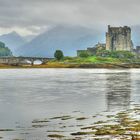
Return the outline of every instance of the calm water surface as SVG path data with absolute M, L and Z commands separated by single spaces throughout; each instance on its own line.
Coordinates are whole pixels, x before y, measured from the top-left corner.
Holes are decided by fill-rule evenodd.
M 56 116 L 65 115 L 70 115 L 75 112 L 80 112 L 76 114 L 77 116 L 92 115 L 105 111 L 112 112 L 119 110 L 123 110 L 128 109 L 134 104 L 140 104 L 140 69 L 113 70 L 103 69 L 10 69 L 2 70 L 1 68 L 0 73 L 0 129 L 5 128 L 10 128 L 14 129 L 20 127 L 30 129 L 31 124 L 32 120 L 40 118 L 48 118 Z M 27 136 L 17 132 L 1 132 L 0 135 L 4 136 L 5 139 L 10 139 L 20 137 L 27 139 L 45 139 L 46 134 L 42 134 L 41 130 L 31 130 L 31 133 Z M 56 128 L 51 123 L 49 128 Z M 32 137 L 36 134 L 36 138 Z M 39 138 L 41 134 L 42 138 Z

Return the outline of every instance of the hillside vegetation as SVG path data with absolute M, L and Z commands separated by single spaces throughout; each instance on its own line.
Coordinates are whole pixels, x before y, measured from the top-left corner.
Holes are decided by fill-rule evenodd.
M 1 42 L 0 43 L 0 57 L 5 56 L 12 56 L 12 54 L 11 50 L 7 47 L 5 47 L 5 44 Z

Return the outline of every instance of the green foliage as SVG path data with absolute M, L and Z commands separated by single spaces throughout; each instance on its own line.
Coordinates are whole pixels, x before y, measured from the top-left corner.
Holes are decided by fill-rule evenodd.
M 132 52 L 126 51 L 117 51 L 118 55 L 118 58 L 129 58 L 130 59 L 135 57 L 135 56 Z
M 65 55 L 64 60 L 73 60 L 75 58 L 73 57 L 66 56 Z
M 54 54 L 54 57 L 58 60 L 62 60 L 64 56 L 62 51 L 60 50 L 56 50 Z
M 0 57 L 5 56 L 12 56 L 12 54 L 11 50 L 7 47 L 5 47 L 5 44 L 1 42 L 0 43 Z
M 89 57 L 89 55 L 87 51 L 82 51 L 81 53 L 80 51 L 79 57 L 83 57 L 84 58 Z
M 111 56 L 111 52 L 107 50 L 98 50 L 96 54 L 96 56 L 106 57 L 110 57 Z
M 68 58 L 67 60 L 65 57 L 64 62 L 71 63 L 83 64 L 88 63 L 88 64 L 91 63 L 120 63 L 121 61 L 121 60 L 117 58 L 107 57 L 103 57 L 97 56 L 99 57 L 95 56 L 91 56 L 87 57 L 71 57 L 71 59 Z
M 128 51 L 111 51 L 113 52 L 106 50 L 101 51 L 103 50 L 99 51 L 96 53 L 96 56 L 106 57 L 119 58 L 125 58 L 129 59 L 134 58 L 134 54 Z
M 96 61 L 101 62 L 110 62 L 110 60 L 113 60 L 111 58 L 107 57 L 96 57 Z

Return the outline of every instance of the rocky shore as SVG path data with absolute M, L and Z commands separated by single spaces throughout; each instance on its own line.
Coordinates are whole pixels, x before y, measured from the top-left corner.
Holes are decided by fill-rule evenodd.
M 16 128 L 12 129 L 0 129 L 1 136 L 0 139 L 3 139 L 4 137 L 1 132 L 6 133 L 12 133 L 16 134 L 17 137 L 19 132 L 21 134 L 16 139 L 11 139 L 13 140 L 24 140 L 23 136 L 24 137 L 27 137 L 34 134 L 35 133 L 32 133 L 37 131 L 45 135 L 46 139 L 51 140 L 104 140 L 140 140 L 140 107 L 139 105 L 135 105 L 131 108 L 126 110 L 124 110 L 117 112 L 111 112 L 105 111 L 98 113 L 94 115 L 86 115 L 79 111 L 74 111 L 69 114 L 63 114 L 60 116 L 53 116 L 50 118 L 44 116 L 44 118 L 39 118 L 35 119 L 30 122 L 31 126 L 28 128 L 24 128 L 21 126 L 17 126 Z

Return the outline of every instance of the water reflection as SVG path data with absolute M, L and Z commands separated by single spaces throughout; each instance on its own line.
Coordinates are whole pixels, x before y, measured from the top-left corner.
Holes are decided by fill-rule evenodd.
M 130 104 L 131 90 L 131 77 L 130 73 L 125 72 L 122 72 L 118 73 L 113 73 L 107 74 L 107 91 L 106 95 L 107 101 L 107 109 L 108 111 L 112 111 L 119 110 L 128 109 Z

